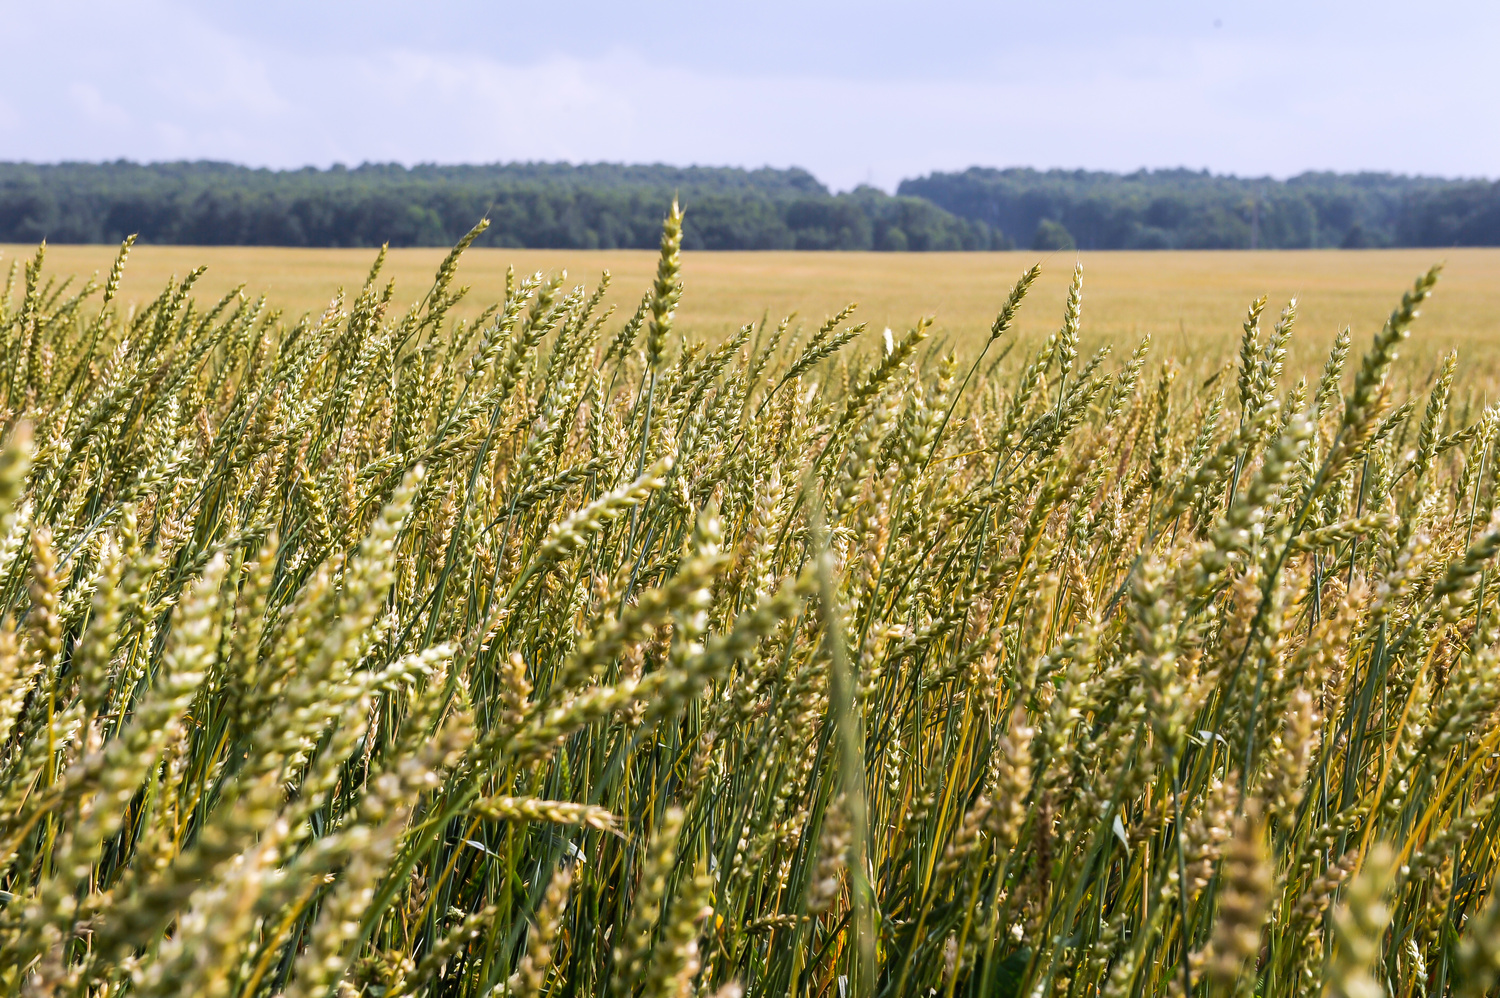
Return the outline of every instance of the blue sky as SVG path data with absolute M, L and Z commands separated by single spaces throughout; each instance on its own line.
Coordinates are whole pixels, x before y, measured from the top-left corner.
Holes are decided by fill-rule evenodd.
M 197 4 L 174 0 L 0 0 L 5 83 L 0 88 L 0 160 L 213 158 L 280 167 L 366 161 L 467 162 L 526 159 L 804 166 L 839 190 L 867 181 L 889 189 L 903 177 L 979 164 L 1108 169 L 1175 166 L 1282 177 L 1309 169 L 1384 170 L 1458 176 L 1500 176 L 1500 1 L 1430 0 L 1426 3 L 1209 0 L 907 3 L 764 0 L 756 4 L 559 2 L 235 0 Z

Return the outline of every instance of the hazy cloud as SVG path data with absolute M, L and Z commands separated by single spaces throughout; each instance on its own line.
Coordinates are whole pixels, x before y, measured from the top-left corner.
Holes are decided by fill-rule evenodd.
M 838 188 L 869 181 L 889 188 L 903 176 L 980 164 L 1126 169 L 1181 165 L 1248 174 L 1364 169 L 1493 176 L 1500 161 L 1500 65 L 1492 56 L 1500 34 L 1500 5 L 1478 0 L 1430 3 L 1418 22 L 1407 5 L 1391 3 L 1175 2 L 1124 4 L 1078 0 L 1036 7 L 974 3 L 799 3 L 765 0 L 757 5 L 439 2 L 308 3 L 58 0 L 44 4 L 0 0 L 10 81 L 0 95 L 0 159 L 219 158 L 272 167 L 388 159 L 407 163 L 545 159 L 804 166 Z

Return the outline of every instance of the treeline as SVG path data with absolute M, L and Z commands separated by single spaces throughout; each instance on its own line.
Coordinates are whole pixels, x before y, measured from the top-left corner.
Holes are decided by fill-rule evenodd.
M 805 170 L 544 164 L 406 167 L 382 164 L 278 172 L 209 162 L 153 164 L 115 163 L 99 164 L 0 164 L 0 241 L 114 242 L 133 232 L 145 243 L 305 246 L 450 246 L 483 215 L 493 221 L 478 245 L 543 248 L 655 248 L 663 215 L 674 194 L 689 206 L 682 243 L 688 249 L 967 250 L 1009 248 L 1007 240 L 986 223 L 959 218 L 923 198 L 892 196 L 870 187 L 835 195 Z
M 975 168 L 902 181 L 895 197 L 868 186 L 836 195 L 805 170 L 546 164 L 405 167 L 391 164 L 276 171 L 209 162 L 138 164 L 123 161 L 103 164 L 0 164 L 0 242 L 112 243 L 133 232 L 147 243 L 307 246 L 450 246 L 483 215 L 493 220 L 480 245 L 543 248 L 653 248 L 659 236 L 661 218 L 674 194 L 688 205 L 683 242 L 687 249 L 910 250 L 1060 249 L 1275 248 L 1500 245 L 1500 183 L 1370 174 L 1309 173 L 1284 181 L 1218 176 L 1185 170 L 1141 171 L 1132 174 Z
M 937 173 L 900 183 L 898 194 L 924 198 L 958 216 L 997 228 L 1034 249 L 1279 248 L 1500 245 L 1500 183 L 1372 174 L 1306 173 L 1285 181 L 1218 176 L 1186 170 L 1141 171 L 1127 175 L 1081 171 L 973 168 L 961 173 Z

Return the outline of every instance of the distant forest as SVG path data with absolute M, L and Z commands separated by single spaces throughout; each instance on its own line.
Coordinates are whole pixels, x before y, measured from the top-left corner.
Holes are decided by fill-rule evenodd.
M 1500 183 L 1375 174 L 1306 173 L 1283 181 L 1219 176 L 1186 170 L 1141 171 L 1125 175 L 1099 172 L 972 168 L 960 174 L 937 173 L 900 183 L 898 194 L 924 198 L 961 218 L 983 222 L 1039 249 L 1281 248 L 1500 245 Z
M 546 248 L 653 248 L 660 238 L 661 221 L 675 193 L 687 207 L 683 244 L 688 249 L 970 250 L 1009 247 L 986 223 L 961 219 L 921 198 L 892 196 L 870 187 L 835 195 L 804 170 L 545 164 L 404 167 L 392 164 L 277 171 L 206 162 L 141 165 L 121 162 L 105 164 L 0 164 L 0 241 L 114 242 L 133 232 L 147 243 L 306 246 L 449 246 L 486 214 L 493 223 L 477 245 Z
M 1132 174 L 979 168 L 904 180 L 895 197 L 868 186 L 836 195 L 805 170 L 546 164 L 406 167 L 386 164 L 276 171 L 210 162 L 139 164 L 122 161 L 102 164 L 0 164 L 0 242 L 113 243 L 133 232 L 145 243 L 307 246 L 449 246 L 483 215 L 494 222 L 479 245 L 545 248 L 652 248 L 671 197 L 679 196 L 687 208 L 684 248 L 890 250 L 1264 248 L 1500 245 L 1500 183 L 1369 174 L 1308 173 L 1283 181 L 1218 176 L 1185 170 L 1140 171 Z

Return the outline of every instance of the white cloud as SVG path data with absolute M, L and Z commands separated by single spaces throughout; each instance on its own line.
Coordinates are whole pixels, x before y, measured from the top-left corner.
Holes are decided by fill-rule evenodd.
M 74 82 L 68 86 L 68 94 L 73 105 L 85 120 L 93 123 L 117 127 L 128 127 L 132 122 L 131 116 L 124 108 L 105 99 L 102 93 L 92 84 L 81 82 Z

